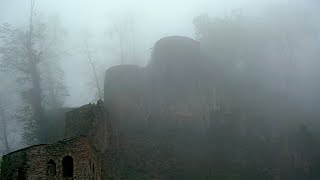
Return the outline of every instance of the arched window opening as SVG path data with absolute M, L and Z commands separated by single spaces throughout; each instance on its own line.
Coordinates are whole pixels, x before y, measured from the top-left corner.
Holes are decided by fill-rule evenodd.
M 50 159 L 47 164 L 47 175 L 50 176 L 55 176 L 56 174 L 56 163 L 51 159 Z
M 73 158 L 70 156 L 65 156 L 62 161 L 63 169 L 63 177 L 73 177 L 73 167 L 74 169 Z
M 18 174 L 17 179 L 20 180 L 26 180 L 27 178 L 26 179 L 26 174 L 24 170 L 21 168 L 18 169 Z

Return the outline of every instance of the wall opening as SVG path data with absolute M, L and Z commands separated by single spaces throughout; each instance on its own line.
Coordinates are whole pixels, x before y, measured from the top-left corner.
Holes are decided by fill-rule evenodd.
M 27 178 L 26 177 L 26 173 L 24 169 L 20 168 L 18 170 L 18 174 L 17 179 L 20 180 L 26 180 Z
M 50 176 L 55 176 L 56 174 L 56 163 L 51 159 L 50 159 L 47 164 L 47 175 Z
M 74 166 L 73 159 L 72 157 L 67 155 L 67 156 L 64 157 L 62 161 L 63 169 L 63 177 L 73 177 L 73 172 Z

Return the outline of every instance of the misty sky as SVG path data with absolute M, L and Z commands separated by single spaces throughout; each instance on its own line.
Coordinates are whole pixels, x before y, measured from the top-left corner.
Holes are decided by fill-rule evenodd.
M 91 96 L 87 96 L 92 92 L 87 88 L 88 84 L 86 77 L 89 73 L 84 57 L 78 44 L 81 44 L 84 32 L 89 31 L 92 36 L 98 36 L 105 35 L 109 26 L 118 20 L 126 16 L 132 17 L 135 26 L 136 40 L 139 45 L 140 51 L 143 55 L 141 62 L 147 61 L 150 51 L 154 43 L 162 37 L 172 35 L 181 35 L 190 37 L 194 37 L 194 28 L 192 22 L 194 17 L 203 14 L 208 14 L 211 16 L 223 16 L 228 14 L 231 10 L 240 9 L 247 15 L 258 15 L 268 7 L 277 4 L 284 5 L 305 2 L 306 0 L 226 0 L 218 0 L 38 0 L 35 7 L 36 11 L 40 12 L 39 16 L 46 15 L 57 15 L 61 19 L 62 23 L 68 34 L 66 41 L 68 45 L 69 56 L 62 63 L 66 76 L 66 80 L 70 95 L 67 100 L 67 106 L 77 106 L 85 104 L 91 100 Z M 25 24 L 29 15 L 29 9 L 30 5 L 29 0 L 0 0 L 0 23 L 7 22 L 11 24 L 18 25 Z M 103 67 L 98 67 L 106 69 L 110 66 L 116 64 L 113 56 L 108 56 L 96 55 L 96 58 L 103 62 Z M 109 41 L 106 37 L 104 41 Z M 102 44 L 108 42 L 100 42 Z

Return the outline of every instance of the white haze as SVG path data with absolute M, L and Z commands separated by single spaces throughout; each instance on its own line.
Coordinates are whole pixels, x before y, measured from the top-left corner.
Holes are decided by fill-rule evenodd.
M 87 61 L 86 56 L 83 52 L 83 43 L 85 39 L 89 39 L 89 44 L 99 68 L 105 70 L 111 66 L 119 63 L 117 55 L 111 50 L 118 47 L 110 37 L 109 31 L 115 23 L 129 17 L 133 20 L 135 39 L 139 55 L 139 61 L 125 63 L 134 63 L 142 65 L 146 63 L 150 54 L 150 50 L 155 42 L 162 37 L 172 35 L 178 35 L 194 37 L 194 27 L 192 22 L 195 17 L 202 14 L 207 14 L 210 16 L 226 16 L 233 10 L 241 10 L 246 16 L 258 16 L 267 11 L 269 7 L 278 6 L 298 7 L 307 8 L 311 10 L 319 4 L 315 1 L 297 0 L 200 0 L 110 0 L 37 0 L 35 7 L 38 16 L 55 16 L 59 17 L 67 33 L 66 39 L 64 40 L 66 49 L 68 55 L 61 60 L 70 96 L 67 97 L 66 106 L 79 106 L 92 101 L 94 93 L 92 88 L 88 88 L 88 82 L 91 76 Z M 26 24 L 29 14 L 30 0 L 0 0 L 0 24 L 7 22 L 14 25 Z

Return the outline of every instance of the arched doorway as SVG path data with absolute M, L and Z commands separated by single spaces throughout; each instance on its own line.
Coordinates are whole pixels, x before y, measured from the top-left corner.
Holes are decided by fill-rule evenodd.
M 63 169 L 63 177 L 73 177 L 73 171 L 74 167 L 73 158 L 70 156 L 68 155 L 64 157 L 62 161 Z
M 26 180 L 27 178 L 26 179 L 26 174 L 25 169 L 24 171 L 21 167 L 20 169 L 19 167 L 18 172 L 17 180 Z
M 50 176 L 55 176 L 56 174 L 56 164 L 51 158 L 47 163 L 47 175 Z

